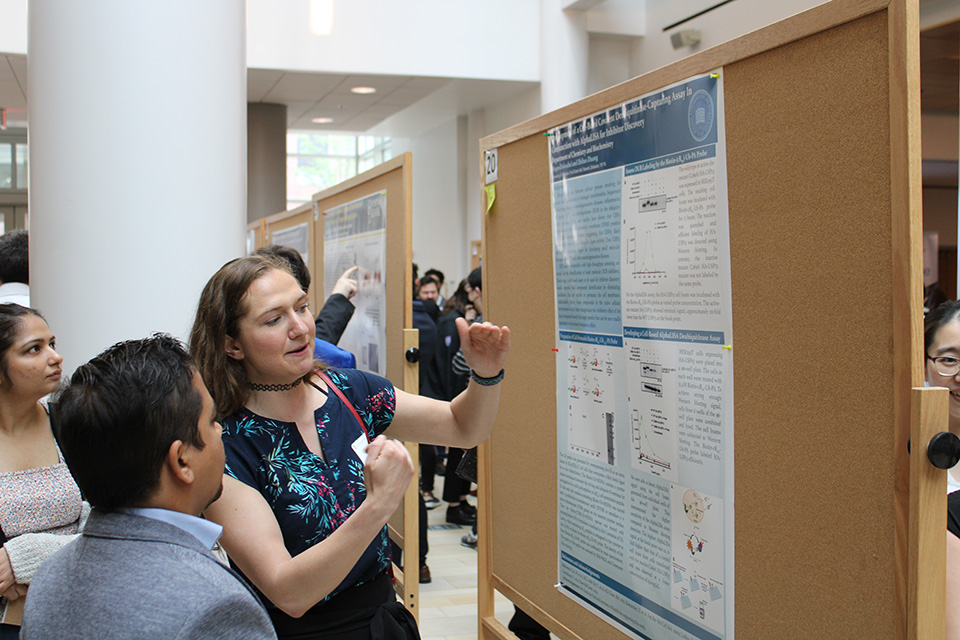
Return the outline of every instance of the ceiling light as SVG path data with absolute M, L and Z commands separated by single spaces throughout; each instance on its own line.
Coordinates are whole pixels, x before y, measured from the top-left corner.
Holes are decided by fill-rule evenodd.
M 317 117 L 319 118 L 314 118 L 311 120 L 313 123 L 320 124 L 325 124 L 332 123 L 334 119 L 327 117 Z
M 356 87 L 352 87 L 350 91 L 355 94 L 371 94 L 376 93 L 376 89 L 373 87 L 361 86 Z
M 310 0 L 310 29 L 312 34 L 317 35 L 328 35 L 332 32 L 333 14 L 333 0 Z

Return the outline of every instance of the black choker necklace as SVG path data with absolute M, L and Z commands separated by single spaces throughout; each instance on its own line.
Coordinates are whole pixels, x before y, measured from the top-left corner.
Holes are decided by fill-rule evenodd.
M 302 382 L 302 378 L 300 378 L 288 384 L 262 384 L 250 382 L 247 383 L 247 387 L 252 390 L 259 391 L 266 391 L 270 392 L 277 391 L 287 391 L 297 386 Z

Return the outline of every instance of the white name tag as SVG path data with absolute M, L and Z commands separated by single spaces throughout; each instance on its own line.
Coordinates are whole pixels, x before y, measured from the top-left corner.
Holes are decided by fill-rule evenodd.
M 363 464 L 365 464 L 367 456 L 367 449 L 369 444 L 365 434 L 361 434 L 359 438 L 352 443 L 351 447 Z

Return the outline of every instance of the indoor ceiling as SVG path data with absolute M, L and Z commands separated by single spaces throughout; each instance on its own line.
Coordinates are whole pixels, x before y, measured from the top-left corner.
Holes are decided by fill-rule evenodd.
M 346 75 L 280 71 L 261 69 L 248 69 L 247 101 L 287 105 L 287 124 L 289 129 L 306 130 L 329 130 L 363 132 L 393 115 L 416 103 L 451 81 L 445 78 L 369 75 Z M 375 88 L 375 93 L 359 94 L 350 91 L 356 87 Z M 313 122 L 317 118 L 328 119 L 332 122 Z
M 288 128 L 302 130 L 327 130 L 363 132 L 420 101 L 451 82 L 450 78 L 312 73 L 262 69 L 248 69 L 248 102 L 278 103 L 286 105 Z M 954 22 L 921 32 L 921 102 L 923 110 L 956 113 L 960 110 L 960 22 Z M 7 125 L 11 127 L 27 127 L 27 68 L 26 55 L 0 55 L 0 108 L 6 109 Z M 373 87 L 377 92 L 364 95 L 352 93 L 351 89 L 359 86 Z M 479 102 L 483 95 L 494 96 L 487 80 L 481 90 L 476 92 Z M 314 118 L 330 118 L 332 123 L 314 123 Z M 460 106 L 467 109 L 488 106 L 479 103 Z M 472 81 L 457 80 L 458 86 Z
M 450 82 L 448 78 L 310 73 L 259 69 L 247 69 L 247 101 L 287 105 L 287 124 L 289 129 L 326 130 L 362 132 L 414 104 Z M 8 126 L 25 128 L 27 121 L 27 68 L 26 55 L 0 55 L 0 108 L 6 109 Z M 353 87 L 372 87 L 377 91 L 367 94 L 351 93 Z M 314 123 L 313 118 L 330 118 L 331 123 Z

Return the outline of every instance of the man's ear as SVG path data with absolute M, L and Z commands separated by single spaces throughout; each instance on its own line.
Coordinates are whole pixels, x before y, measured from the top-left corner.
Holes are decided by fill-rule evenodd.
M 238 341 L 230 336 L 226 336 L 225 341 L 225 351 L 229 357 L 235 360 L 242 360 L 244 356 L 243 350 Z
M 192 484 L 195 478 L 194 470 L 190 465 L 190 448 L 187 444 L 180 440 L 175 440 L 170 446 L 167 453 L 165 463 L 173 478 L 185 484 Z

